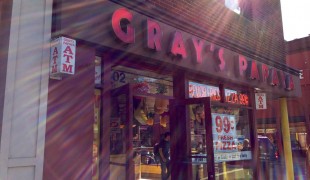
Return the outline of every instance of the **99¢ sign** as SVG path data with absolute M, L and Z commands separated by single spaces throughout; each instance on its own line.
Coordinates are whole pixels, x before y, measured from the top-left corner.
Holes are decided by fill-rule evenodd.
M 219 152 L 230 152 L 237 151 L 237 146 L 236 123 L 235 117 L 234 115 L 230 115 L 222 114 L 212 113 L 212 128 L 213 136 L 214 150 Z

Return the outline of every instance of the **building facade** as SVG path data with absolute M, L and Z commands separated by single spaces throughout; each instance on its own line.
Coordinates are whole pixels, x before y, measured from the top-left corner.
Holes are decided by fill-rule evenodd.
M 288 112 L 290 127 L 290 132 L 292 141 L 297 140 L 303 150 L 306 150 L 309 143 L 307 143 L 307 139 L 309 127 L 309 104 L 308 100 L 309 84 L 309 68 L 308 61 L 309 37 L 304 37 L 306 38 L 297 39 L 287 42 L 286 43 L 286 60 L 288 65 L 300 71 L 300 77 L 302 96 L 299 98 L 288 98 Z M 272 139 L 279 139 L 279 131 L 277 131 L 277 123 L 279 123 L 280 116 L 279 109 L 280 108 L 278 100 L 270 100 L 266 105 L 274 108 L 271 109 L 269 108 L 261 112 L 257 118 L 258 124 L 258 133 L 260 134 L 269 136 Z M 281 143 L 277 145 L 281 148 Z
M 305 38 L 298 39 L 290 41 L 286 43 L 287 59 L 286 57 L 287 63 L 288 65 L 297 69 L 301 71 L 300 78 L 302 94 L 301 98 L 294 99 L 297 108 L 298 106 L 300 110 L 301 111 L 297 114 L 302 117 L 302 122 L 303 124 L 299 126 L 304 128 L 299 129 L 298 126 L 297 124 L 297 130 L 293 131 L 299 134 L 302 146 L 305 148 L 306 144 L 309 144 L 309 136 L 307 139 L 308 143 L 305 143 L 306 141 L 303 136 L 308 136 L 310 135 L 306 133 L 309 132 L 309 123 L 310 113 L 309 115 L 310 103 L 306 100 L 309 99 L 309 91 L 310 79 L 309 72 L 310 74 L 309 59 L 309 46 L 310 41 L 309 37 L 305 37 Z
M 259 113 L 256 109 L 255 92 L 264 92 L 268 100 L 283 97 L 297 97 L 301 95 L 299 72 L 286 64 L 280 6 L 280 1 L 245 1 L 236 6 L 226 1 L 173 1 L 109 1 L 105 0 L 91 1 L 78 0 L 16 1 L 1 1 L 1 35 L 5 37 L 1 43 L 1 111 L 2 118 L 1 125 L 0 178 L 5 179 L 127 179 L 158 177 L 160 170 L 152 162 L 152 157 L 145 154 L 151 154 L 153 145 L 161 139 L 160 135 L 167 131 L 171 132 L 171 179 L 194 179 L 198 176 L 213 179 L 217 176 L 225 176 L 226 172 L 243 167 L 241 173 L 233 173 L 232 178 L 262 177 L 264 169 L 256 165 L 259 160 L 257 133 L 257 117 Z M 58 49 L 50 44 L 61 37 L 68 43 L 63 49 Z M 55 65 L 61 65 L 62 70 L 70 71 L 71 75 L 52 75 Z M 58 57 L 59 50 L 63 50 L 66 63 L 57 64 L 53 56 Z M 244 140 L 249 142 L 251 148 L 245 149 Z M 67 48 L 72 45 L 74 50 Z

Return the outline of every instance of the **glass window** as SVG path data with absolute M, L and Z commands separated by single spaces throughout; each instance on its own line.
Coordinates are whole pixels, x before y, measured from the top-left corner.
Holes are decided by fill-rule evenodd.
M 172 82 L 172 78 L 170 76 L 153 73 L 148 71 L 144 71 L 126 67 L 120 66 L 118 66 L 113 68 L 112 75 L 112 86 L 113 88 L 117 88 L 129 83 L 134 84 L 133 89 L 134 93 L 140 93 L 159 94 L 167 96 L 173 96 Z
M 127 120 L 127 114 L 128 108 L 126 104 L 128 99 L 127 94 L 121 94 L 117 96 L 112 98 L 112 108 L 110 124 L 111 128 L 110 141 L 110 151 L 111 155 L 122 154 L 126 153 L 126 148 L 124 139 L 126 138 L 125 131 L 125 127 Z
M 244 93 L 240 91 L 228 89 L 225 89 L 225 100 L 227 103 L 236 104 L 240 105 L 249 106 L 249 97 L 247 93 Z
M 195 82 L 190 81 L 189 84 L 189 98 L 195 98 L 206 97 L 210 97 L 211 99 L 211 101 L 220 101 L 220 96 L 219 87 L 215 86 L 208 85 Z
M 168 99 L 164 99 L 152 97 L 134 96 L 133 99 L 133 106 L 134 110 L 133 115 L 133 128 L 132 126 L 133 134 L 134 161 L 136 165 L 135 168 L 135 174 L 140 174 L 139 176 L 144 179 L 149 179 L 155 175 L 160 178 L 160 167 L 159 156 L 154 151 L 155 144 L 159 144 L 164 138 L 163 136 L 165 132 L 169 132 L 169 101 Z
M 204 178 L 207 173 L 207 159 L 206 138 L 206 128 L 205 130 L 206 124 L 204 106 L 201 104 L 193 104 L 187 106 L 187 114 L 189 115 L 191 127 L 191 146 L 192 174 L 192 178 L 195 179 L 200 179 Z
M 150 179 L 154 177 L 160 177 L 160 164 L 158 155 L 155 155 L 154 150 L 155 144 L 160 143 L 163 138 L 164 134 L 170 130 L 169 125 L 169 99 L 173 93 L 171 76 L 161 74 L 157 74 L 149 71 L 145 71 L 122 66 L 117 66 L 112 68 L 112 86 L 118 95 L 114 94 L 112 98 L 111 131 L 110 147 L 111 159 L 112 162 L 123 163 L 126 161 L 126 146 L 128 143 L 132 143 L 133 149 L 133 160 L 135 177 L 139 179 Z M 130 90 L 133 94 L 133 96 L 129 97 L 129 93 L 120 91 L 125 84 L 130 84 L 131 89 Z M 131 140 L 126 137 L 127 130 L 131 131 L 133 136 Z M 131 127 L 128 126 L 129 116 L 131 117 L 132 123 Z M 132 102 L 132 106 L 128 105 Z M 122 161 L 118 160 L 122 158 Z M 129 140 L 132 142 L 127 142 Z
M 250 161 L 252 157 L 250 142 L 251 142 L 250 136 L 249 125 L 248 110 L 240 108 L 232 108 L 216 106 L 212 106 L 212 132 L 213 138 L 214 158 L 215 162 L 216 172 L 217 179 L 227 179 L 227 177 L 223 177 L 229 172 L 229 179 L 247 179 L 252 177 L 252 169 L 250 165 Z

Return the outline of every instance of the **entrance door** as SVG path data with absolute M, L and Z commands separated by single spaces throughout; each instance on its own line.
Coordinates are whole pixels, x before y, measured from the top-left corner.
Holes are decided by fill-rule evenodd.
M 154 94 L 137 91 L 137 85 L 133 84 L 127 84 L 112 91 L 111 112 L 110 127 L 111 125 L 110 142 L 110 172 L 111 179 L 145 179 L 160 178 L 160 167 L 154 156 L 153 149 L 154 144 L 159 142 L 162 134 L 169 131 L 169 100 L 171 97 L 158 94 Z
M 132 108 L 132 91 L 129 83 L 123 86 L 113 90 L 112 93 L 111 110 L 110 129 L 111 127 L 110 138 L 110 179 L 124 179 L 128 180 L 134 179 L 134 173 L 133 152 L 133 148 L 132 141 L 133 137 L 132 128 L 133 121 Z
M 200 179 L 202 178 L 215 179 L 214 157 L 213 150 L 212 123 L 210 98 L 208 96 L 204 98 L 196 98 L 180 100 L 170 100 L 170 127 L 172 136 L 171 139 L 171 149 L 172 179 L 178 179 L 182 178 L 189 179 Z

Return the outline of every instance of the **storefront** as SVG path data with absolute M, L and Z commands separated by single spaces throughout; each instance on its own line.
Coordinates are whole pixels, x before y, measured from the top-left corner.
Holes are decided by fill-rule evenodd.
M 300 88 L 298 76 L 290 73 L 284 66 L 266 64 L 203 39 L 185 29 L 179 29 L 165 23 L 112 2 L 108 1 L 97 7 L 104 9 L 94 17 L 83 16 L 75 17 L 70 10 L 66 11 L 66 3 L 62 1 L 63 10 L 55 20 L 54 27 L 57 31 L 55 38 L 62 36 L 76 40 L 75 74 L 50 80 L 49 89 L 48 113 L 44 175 L 51 178 L 64 177 L 62 178 L 124 179 L 147 178 L 158 177 L 160 170 L 153 158 L 152 153 L 154 144 L 159 142 L 163 133 L 171 131 L 171 151 L 172 179 L 191 179 L 207 177 L 211 179 L 232 178 L 232 179 L 258 177 L 258 169 L 251 166 L 258 162 L 257 141 L 257 131 L 254 111 L 255 107 L 254 93 L 259 89 L 277 97 L 299 96 Z M 69 147 L 73 148 L 64 160 L 55 156 L 55 151 L 59 154 L 67 153 Z M 79 14 L 90 10 L 95 7 L 90 5 L 78 9 Z M 52 133 L 56 129 L 60 132 L 56 138 Z M 82 106 L 84 111 L 77 111 Z M 62 112 L 57 111 L 61 107 Z

